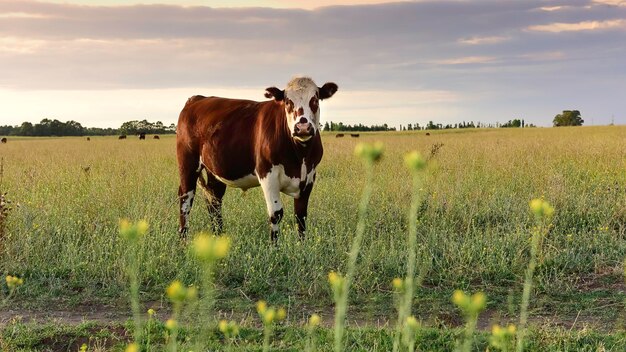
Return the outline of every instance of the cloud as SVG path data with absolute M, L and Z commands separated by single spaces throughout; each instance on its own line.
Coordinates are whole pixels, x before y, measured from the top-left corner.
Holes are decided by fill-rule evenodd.
M 580 101 L 606 99 L 605 90 L 624 91 L 626 77 L 617 73 L 626 72 L 625 30 L 626 7 L 589 0 L 440 1 L 388 2 L 381 4 L 350 5 L 310 8 L 293 8 L 284 0 L 273 1 L 277 8 L 226 8 L 198 6 L 159 5 L 121 6 L 79 6 L 69 3 L 53 3 L 24 0 L 0 0 L 0 88 L 27 95 L 34 90 L 78 92 L 87 90 L 118 97 L 114 91 L 179 91 L 186 96 L 217 88 L 236 90 L 283 85 L 296 73 L 308 74 L 321 83 L 336 80 L 345 96 L 328 105 L 347 120 L 351 111 L 373 119 L 375 115 L 359 107 L 359 101 L 392 108 L 401 116 L 449 116 L 477 114 L 486 118 L 507 111 L 508 107 L 498 109 L 501 103 L 516 106 L 509 96 L 520 96 L 519 109 L 526 109 L 532 101 L 558 98 L 572 86 L 588 87 L 587 95 L 577 95 Z M 399 106 L 422 99 L 433 102 L 427 108 L 423 105 Z M 401 99 L 395 98 L 396 92 L 429 92 L 419 97 L 404 93 Z M 454 92 L 454 99 L 444 101 L 436 92 Z M 348 94 L 354 91 L 373 93 L 355 98 Z M 22 109 L 8 99 L 0 103 Z M 351 103 L 333 108 L 348 98 Z M 59 99 L 68 99 L 69 95 L 60 94 Z M 163 97 L 173 106 L 177 102 Z
M 459 39 L 458 42 L 462 44 L 472 45 L 495 44 L 510 40 L 510 37 L 502 36 L 490 36 L 486 37 L 475 37 Z
M 21 55 L 28 54 L 32 54 L 38 51 L 42 47 L 47 43 L 43 40 L 31 39 L 26 39 L 14 37 L 0 37 L 0 54 L 16 54 Z
M 591 31 L 617 29 L 626 30 L 626 20 L 622 19 L 612 19 L 614 20 L 596 21 L 586 21 L 574 23 L 553 23 L 545 25 L 537 25 L 528 27 L 528 30 L 532 31 L 547 32 L 557 33 L 562 32 Z
M 441 65 L 454 65 L 475 64 L 486 64 L 495 62 L 498 58 L 486 56 L 468 56 L 470 57 L 465 57 L 441 60 L 433 62 L 433 63 Z
M 593 3 L 602 5 L 621 6 L 626 6 L 626 0 L 593 0 Z
M 49 17 L 44 14 L 39 13 L 17 12 L 3 12 L 5 13 L 0 13 L 0 19 L 20 18 L 25 19 L 35 19 L 40 18 L 38 19 Z

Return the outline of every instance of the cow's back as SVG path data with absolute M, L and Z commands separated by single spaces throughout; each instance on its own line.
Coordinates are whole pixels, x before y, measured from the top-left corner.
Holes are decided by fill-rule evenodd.
M 177 132 L 177 143 L 180 156 L 180 149 L 186 149 L 201 158 L 204 165 L 209 172 L 226 179 L 237 179 L 254 171 L 254 147 L 257 125 L 261 115 L 260 111 L 267 102 L 263 103 L 248 100 L 230 99 L 218 97 L 211 97 L 195 96 L 189 98 L 179 117 Z

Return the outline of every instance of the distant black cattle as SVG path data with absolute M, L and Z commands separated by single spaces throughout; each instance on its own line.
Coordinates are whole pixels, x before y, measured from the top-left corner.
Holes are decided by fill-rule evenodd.
M 429 134 L 427 131 L 426 136 L 430 136 L 430 132 Z
M 139 139 L 141 140 L 145 140 L 146 135 L 144 134 L 146 133 L 140 133 L 139 135 Z
M 153 139 L 159 139 L 161 138 L 157 135 L 155 135 L 154 134 Z
M 344 137 L 344 134 L 340 133 L 341 134 L 336 134 L 336 138 L 339 138 Z
M 123 139 L 126 139 L 128 137 L 125 135 L 121 135 L 117 138 L 121 140 Z
M 351 137 L 356 138 L 360 137 L 360 134 L 350 134 Z
M 87 137 L 86 140 L 89 141 L 90 141 L 90 137 Z
M 3 137 L 0 141 L 2 142 L 0 143 L 6 144 L 7 142 L 7 138 Z

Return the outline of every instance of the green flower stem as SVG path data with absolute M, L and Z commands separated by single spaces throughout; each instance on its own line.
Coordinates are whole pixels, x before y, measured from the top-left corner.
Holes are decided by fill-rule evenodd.
M 347 307 L 349 289 L 353 279 L 356 267 L 356 262 L 361 246 L 366 226 L 366 220 L 367 210 L 372 193 L 373 173 L 373 161 L 366 161 L 366 170 L 365 184 L 358 210 L 358 220 L 355 237 L 354 237 L 349 255 L 346 275 L 343 288 L 336 302 L 335 315 L 334 340 L 334 350 L 337 352 L 343 351 L 343 338 L 345 327 L 345 319 Z
M 532 235 L 531 254 L 529 264 L 526 271 L 522 299 L 520 318 L 520 322 L 518 328 L 518 334 L 517 338 L 516 351 L 519 352 L 523 351 L 524 344 L 523 343 L 526 331 L 526 327 L 528 316 L 528 308 L 531 289 L 532 289 L 533 277 L 536 266 L 538 249 L 539 249 L 540 237 L 543 235 L 544 229 L 543 221 L 538 230 Z
M 138 243 L 135 242 L 130 244 L 132 248 L 128 253 L 128 259 L 129 263 L 128 268 L 128 272 L 130 283 L 130 290 L 131 308 L 133 316 L 134 326 L 134 339 L 137 344 L 141 343 L 142 333 L 142 322 L 140 310 L 139 289 L 139 272 Z
M 316 350 L 315 345 L 314 335 L 315 331 L 315 327 L 310 325 L 307 329 L 307 340 L 305 350 L 305 352 L 312 352 Z
M 269 351 L 270 343 L 270 339 L 272 332 L 272 328 L 271 323 L 269 324 L 264 324 L 264 333 L 263 348 L 263 352 L 267 352 Z
M 413 191 L 410 209 L 409 218 L 408 249 L 407 272 L 407 276 L 405 280 L 405 287 L 404 294 L 399 311 L 398 321 L 400 330 L 406 319 L 411 313 L 411 308 L 414 295 L 416 260 L 417 255 L 416 251 L 417 243 L 417 216 L 419 205 L 419 190 L 421 182 L 420 175 L 416 172 L 414 172 L 413 179 Z
M 173 308 L 172 315 L 171 319 L 175 322 L 175 326 L 171 330 L 171 334 L 169 338 L 168 345 L 168 350 L 171 352 L 176 352 L 178 346 L 177 341 L 179 326 L 179 319 L 181 308 L 182 302 L 173 302 Z
M 215 324 L 211 320 L 213 304 L 214 304 L 214 290 L 213 281 L 214 263 L 212 260 L 202 264 L 202 281 L 201 294 L 199 304 L 199 317 L 201 329 L 200 333 L 201 335 L 199 341 L 203 348 L 207 346 L 211 333 L 211 327 Z
M 475 331 L 477 323 L 478 315 L 479 314 L 475 314 L 468 319 L 465 330 L 464 335 L 464 339 L 463 343 L 461 347 L 461 351 L 466 352 L 470 352 L 471 350 L 471 346 L 473 339 L 473 335 Z

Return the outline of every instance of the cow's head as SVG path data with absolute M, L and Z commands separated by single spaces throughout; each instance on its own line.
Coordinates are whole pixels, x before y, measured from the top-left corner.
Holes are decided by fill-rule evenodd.
M 289 82 L 285 90 L 281 90 L 275 87 L 266 88 L 265 97 L 272 98 L 276 101 L 283 103 L 287 118 L 287 124 L 293 138 L 298 141 L 304 143 L 313 137 L 320 129 L 320 114 L 319 101 L 333 96 L 339 87 L 334 83 L 326 83 L 322 87 L 318 87 L 312 79 L 307 77 L 296 77 Z

